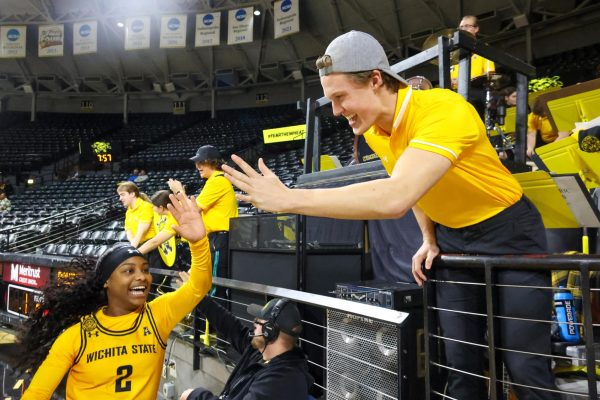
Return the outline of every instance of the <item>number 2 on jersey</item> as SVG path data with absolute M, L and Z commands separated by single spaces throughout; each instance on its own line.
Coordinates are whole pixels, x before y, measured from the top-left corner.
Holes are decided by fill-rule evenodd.
M 115 392 L 124 392 L 131 391 L 131 384 L 132 386 L 131 380 L 125 380 L 132 375 L 133 369 L 132 365 L 124 365 L 118 367 L 116 373 L 118 377 L 115 383 Z

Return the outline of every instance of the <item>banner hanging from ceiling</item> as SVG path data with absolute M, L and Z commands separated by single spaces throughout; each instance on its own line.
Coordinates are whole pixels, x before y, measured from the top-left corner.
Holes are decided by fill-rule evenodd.
M 0 58 L 22 58 L 26 57 L 26 26 L 0 26 Z
M 253 7 L 247 7 L 231 10 L 229 10 L 228 21 L 228 44 L 230 45 L 235 44 L 248 43 L 253 41 Z
M 198 14 L 196 16 L 195 47 L 216 46 L 220 44 L 220 29 L 221 13 L 219 12 L 212 13 Z
M 128 18 L 127 17 L 125 27 L 125 50 L 131 50 L 148 49 L 150 46 L 150 26 L 151 20 L 149 16 L 142 17 Z
M 40 25 L 38 28 L 38 57 L 52 57 L 63 56 L 64 50 L 64 24 L 56 24 L 54 25 Z
M 300 28 L 299 19 L 299 0 L 279 0 L 274 2 L 274 35 L 275 39 L 299 32 Z
M 186 44 L 187 20 L 187 15 L 183 14 L 178 15 L 166 15 L 161 17 L 160 48 L 185 48 Z
M 77 22 L 73 24 L 73 54 L 75 55 L 95 53 L 97 52 L 97 21 L 92 21 Z

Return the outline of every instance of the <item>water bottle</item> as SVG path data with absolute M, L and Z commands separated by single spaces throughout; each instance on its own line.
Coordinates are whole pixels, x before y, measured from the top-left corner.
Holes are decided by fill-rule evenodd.
M 559 290 L 554 295 L 554 303 L 557 321 L 559 326 L 559 332 L 561 340 L 568 342 L 578 342 L 580 339 L 579 331 L 576 319 L 576 311 L 574 303 L 574 299 L 571 291 L 564 289 L 564 286 L 560 286 Z

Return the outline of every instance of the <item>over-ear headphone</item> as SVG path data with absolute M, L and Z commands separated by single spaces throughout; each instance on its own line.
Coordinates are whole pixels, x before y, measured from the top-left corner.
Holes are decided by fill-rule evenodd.
M 284 307 L 288 304 L 289 300 L 286 298 L 280 298 L 276 303 L 272 310 L 270 318 L 262 325 L 262 335 L 265 339 L 267 343 L 272 342 L 276 340 L 280 332 L 280 328 L 278 322 L 277 324 L 277 319 Z

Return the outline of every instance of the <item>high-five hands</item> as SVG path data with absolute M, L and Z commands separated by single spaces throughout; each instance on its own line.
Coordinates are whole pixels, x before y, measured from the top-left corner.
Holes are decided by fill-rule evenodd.
M 252 203 L 256 207 L 263 210 L 274 212 L 279 212 L 286 211 L 286 208 L 289 204 L 291 191 L 279 179 L 265 164 L 261 157 L 258 162 L 259 172 L 255 171 L 252 167 L 238 156 L 232 155 L 232 160 L 241 168 L 243 172 L 238 171 L 233 168 L 226 165 L 222 166 L 226 178 L 234 185 L 248 194 L 245 195 L 237 194 L 238 200 Z

